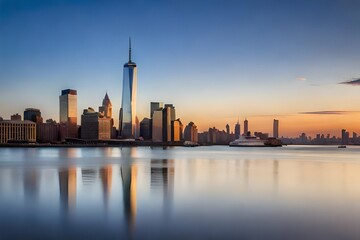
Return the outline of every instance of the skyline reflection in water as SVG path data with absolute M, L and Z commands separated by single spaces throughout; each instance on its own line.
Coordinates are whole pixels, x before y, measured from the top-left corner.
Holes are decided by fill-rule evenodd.
M 32 149 L 28 148 L 0 149 L 0 239 L 26 238 L 31 239 L 64 238 L 117 239 L 115 238 L 149 239 L 190 238 L 270 238 L 360 238 L 360 158 L 360 148 L 337 149 L 336 147 L 303 147 L 291 146 L 282 148 L 252 149 L 230 148 L 222 146 L 192 148 L 170 148 L 166 149 L 141 147 L 127 148 L 44 148 Z

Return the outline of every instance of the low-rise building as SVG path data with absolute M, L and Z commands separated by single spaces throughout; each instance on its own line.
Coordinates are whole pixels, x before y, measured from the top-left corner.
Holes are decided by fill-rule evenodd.
M 36 141 L 36 125 L 34 122 L 26 120 L 25 121 L 7 120 L 0 120 L 0 143 L 35 143 Z

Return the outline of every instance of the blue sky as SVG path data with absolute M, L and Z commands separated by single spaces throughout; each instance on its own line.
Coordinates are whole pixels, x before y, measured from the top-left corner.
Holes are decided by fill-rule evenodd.
M 58 97 L 62 89 L 73 88 L 78 90 L 78 107 L 79 117 L 83 108 L 99 106 L 107 90 L 112 101 L 116 120 L 121 101 L 122 68 L 127 59 L 128 36 L 132 36 L 133 48 L 133 60 L 138 64 L 138 114 L 141 118 L 149 115 L 149 101 L 161 101 L 175 104 L 178 116 L 187 124 L 192 119 L 202 131 L 213 125 L 223 130 L 226 123 L 234 124 L 238 117 L 258 118 L 254 127 L 262 131 L 270 131 L 271 119 L 312 111 L 357 111 L 360 99 L 359 88 L 336 83 L 360 76 L 360 2 L 349 0 L 250 1 L 214 0 L 130 1 L 115 1 L 1 0 L 0 5 L 0 117 L 9 118 L 12 113 L 22 113 L 25 107 L 40 107 L 44 117 L 58 119 Z

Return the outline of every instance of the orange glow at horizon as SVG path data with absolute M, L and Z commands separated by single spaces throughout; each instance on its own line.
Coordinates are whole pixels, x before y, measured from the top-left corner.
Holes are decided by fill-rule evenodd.
M 332 136 L 341 136 L 341 129 L 345 129 L 351 133 L 353 132 L 360 133 L 360 113 L 355 113 L 333 114 L 299 114 L 275 116 L 253 116 L 247 117 L 249 124 L 249 130 L 252 132 L 261 132 L 268 133 L 272 137 L 273 127 L 273 119 L 279 119 L 279 136 L 290 137 L 297 137 L 303 132 L 310 136 L 314 136 L 317 134 L 329 134 Z M 214 127 L 220 130 L 225 130 L 226 123 L 230 125 L 230 131 L 233 132 L 237 119 L 231 118 L 214 120 L 207 118 L 199 119 L 193 120 L 198 127 L 199 132 L 209 131 L 207 129 Z M 243 132 L 243 123 L 246 118 L 240 118 L 239 122 L 241 126 L 241 132 Z M 182 123 L 186 125 L 187 121 Z

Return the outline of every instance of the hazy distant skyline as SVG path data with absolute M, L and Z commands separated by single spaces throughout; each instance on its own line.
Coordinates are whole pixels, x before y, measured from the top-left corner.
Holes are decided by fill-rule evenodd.
M 23 114 L 24 108 L 35 107 L 41 110 L 44 119 L 51 118 L 59 120 L 59 97 L 61 90 L 69 88 L 78 90 L 78 116 L 89 106 L 98 109 L 107 90 L 113 106 L 113 116 L 118 123 L 118 113 L 121 102 L 123 64 L 128 60 L 128 36 L 132 37 L 133 60 L 138 64 L 138 88 L 137 111 L 140 119 L 149 116 L 150 101 L 158 101 L 174 104 L 177 114 L 185 125 L 192 120 L 202 132 L 213 126 L 223 130 L 228 122 L 232 131 L 239 117 L 242 130 L 244 117 L 249 118 L 249 129 L 272 133 L 272 118 L 280 119 L 280 136 L 296 136 L 304 131 L 310 134 L 325 133 L 340 135 L 341 128 L 360 133 L 360 89 L 358 85 L 360 74 L 360 2 L 355 0 L 271 1 L 200 0 L 140 1 L 125 2 L 121 1 L 69 0 L 1 0 L 0 8 L 0 116 L 8 118 L 15 113 Z M 338 84 L 349 80 L 351 84 Z

